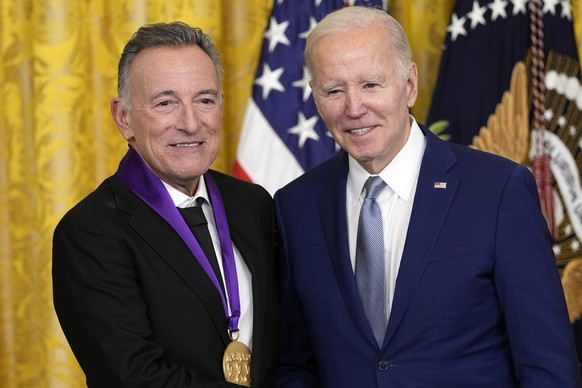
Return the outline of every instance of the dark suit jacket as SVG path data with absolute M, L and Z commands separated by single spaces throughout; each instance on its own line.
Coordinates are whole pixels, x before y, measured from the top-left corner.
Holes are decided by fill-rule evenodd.
M 54 303 L 61 325 L 74 353 L 85 373 L 89 387 L 236 387 L 224 381 L 222 366 L 223 353 L 229 341 L 226 320 L 219 293 L 185 244 L 168 223 L 130 191 L 114 175 L 106 180 L 91 194 L 66 214 L 55 230 L 53 252 Z M 232 239 L 252 273 L 254 313 L 252 376 L 252 387 L 270 387 L 275 357 L 277 305 L 275 266 L 274 223 L 272 200 L 268 193 L 260 187 L 211 171 L 224 202 Z
M 442 141 L 423 127 L 427 141 L 383 347 L 379 349 L 363 312 L 349 255 L 346 221 L 346 184 L 349 158 L 344 152 L 307 173 L 276 193 L 275 206 L 281 240 L 282 285 L 280 361 L 276 387 L 317 387 L 344 388 L 403 387 L 426 388 L 579 387 L 580 379 L 567 312 L 546 223 L 541 214 L 534 178 L 526 168 L 502 158 Z M 436 188 L 434 182 L 446 182 L 446 188 Z

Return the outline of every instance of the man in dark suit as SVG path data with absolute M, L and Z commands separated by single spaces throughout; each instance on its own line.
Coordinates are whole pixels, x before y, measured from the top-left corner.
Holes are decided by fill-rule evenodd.
M 275 206 L 281 240 L 280 255 L 282 260 L 280 353 L 276 387 L 372 388 L 376 387 L 431 388 L 580 387 L 580 376 L 562 290 L 547 226 L 540 210 L 535 181 L 528 169 L 502 158 L 442 141 L 408 114 L 417 97 L 417 71 L 407 39 L 400 25 L 384 11 L 348 6 L 325 17 L 308 35 L 305 54 L 315 103 L 332 136 L 345 151 L 307 173 L 276 193 Z
M 63 330 L 86 376 L 89 387 L 271 387 L 275 356 L 277 303 L 275 269 L 274 216 L 271 196 L 262 188 L 208 169 L 219 149 L 222 108 L 221 69 L 217 52 L 209 37 L 200 30 L 181 23 L 161 23 L 141 27 L 126 45 L 119 64 L 118 97 L 111 101 L 111 110 L 116 125 L 130 146 L 116 173 L 65 215 L 55 230 L 53 257 L 54 303 Z

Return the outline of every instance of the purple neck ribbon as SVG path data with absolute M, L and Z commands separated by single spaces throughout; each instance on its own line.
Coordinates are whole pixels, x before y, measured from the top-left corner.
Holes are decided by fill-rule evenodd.
M 193 254 L 220 294 L 225 315 L 228 319 L 228 327 L 230 332 L 237 332 L 240 315 L 240 301 L 237 275 L 232 242 L 230 235 L 226 213 L 220 193 L 214 181 L 208 173 L 204 175 L 217 227 L 221 250 L 226 290 L 228 294 L 228 301 L 226 299 L 219 282 L 205 254 L 172 200 L 162 182 L 145 164 L 137 152 L 131 146 L 127 153 L 121 161 L 116 174 L 123 184 L 163 218 L 179 235 Z M 228 302 L 230 303 L 231 315 L 229 315 Z

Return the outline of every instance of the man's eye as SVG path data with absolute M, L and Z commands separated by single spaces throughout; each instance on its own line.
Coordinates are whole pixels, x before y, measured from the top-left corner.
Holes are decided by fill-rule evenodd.
M 363 87 L 370 89 L 368 88 L 373 88 L 378 86 L 378 84 L 374 83 L 368 83 Z
M 199 101 L 203 104 L 207 104 L 209 105 L 211 104 L 215 104 L 215 100 L 211 98 L 204 98 Z
M 168 106 L 173 102 L 166 100 L 160 102 L 156 105 L 161 106 Z

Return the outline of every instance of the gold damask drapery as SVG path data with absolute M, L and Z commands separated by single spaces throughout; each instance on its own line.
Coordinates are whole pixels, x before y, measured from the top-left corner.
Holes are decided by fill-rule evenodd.
M 274 0 L 0 0 L 0 178 L 0 388 L 65 388 L 85 386 L 84 378 L 63 336 L 52 306 L 51 271 L 51 240 L 54 227 L 64 213 L 114 171 L 127 146 L 115 128 L 109 114 L 109 101 L 116 93 L 116 66 L 123 46 L 132 33 L 143 23 L 179 20 L 199 26 L 212 35 L 220 50 L 225 70 L 224 86 L 225 98 L 222 147 L 213 168 L 229 173 L 235 158 L 238 137 L 253 79 L 263 33 Z M 420 96 L 413 113 L 424 123 L 439 65 L 441 46 L 454 0 L 389 0 L 393 15 L 401 21 L 410 38 L 420 73 Z M 573 6 L 575 15 L 582 15 L 582 0 L 575 0 Z M 582 26 L 577 25 L 577 35 L 582 35 Z
M 0 0 L 0 86 L 2 101 L 0 108 L 0 211 L 0 388 L 47 387 L 64 388 L 85 386 L 85 380 L 63 336 L 52 306 L 51 273 L 51 244 L 53 228 L 64 212 L 94 188 L 103 179 L 114 171 L 127 146 L 116 130 L 109 111 L 109 101 L 116 93 L 116 67 L 122 48 L 133 32 L 144 23 L 179 20 L 199 26 L 212 35 L 220 49 L 226 72 L 224 83 L 226 97 L 224 127 L 224 145 L 215 167 L 226 172 L 232 164 L 240 124 L 250 90 L 264 30 L 272 4 L 270 0 L 147 0 Z

